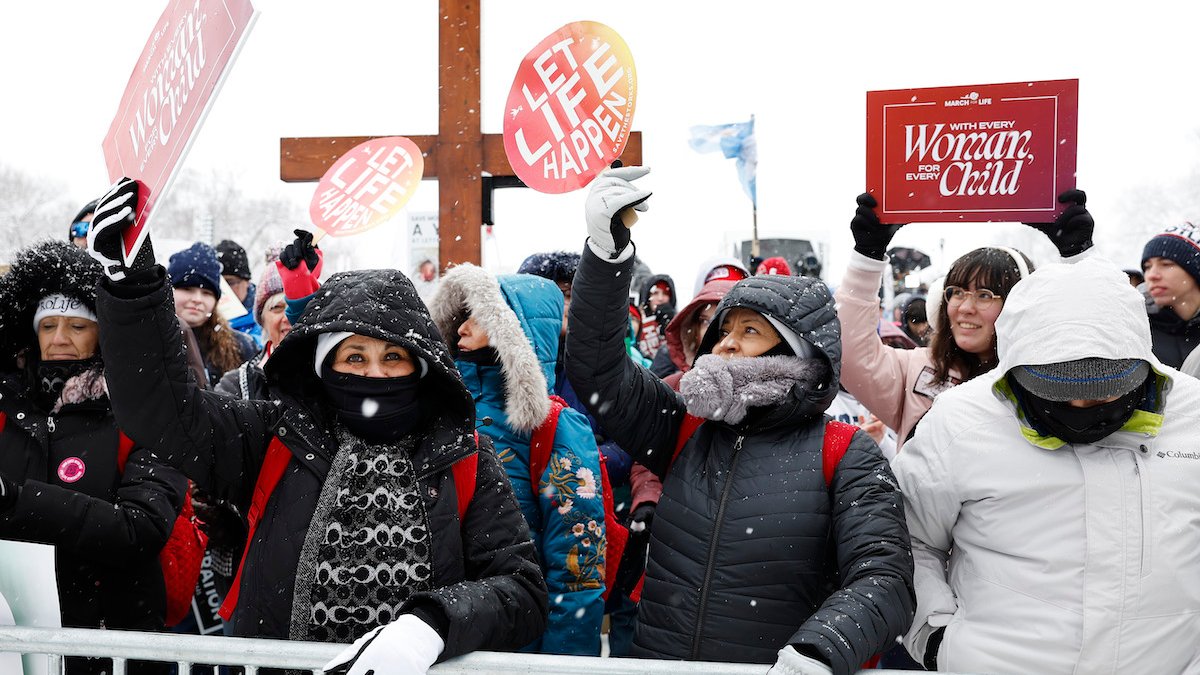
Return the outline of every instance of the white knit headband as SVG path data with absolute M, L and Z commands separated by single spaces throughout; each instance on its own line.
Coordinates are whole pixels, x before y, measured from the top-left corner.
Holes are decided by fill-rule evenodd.
M 59 294 L 51 294 L 41 299 L 33 319 L 33 324 L 35 332 L 41 320 L 48 316 L 61 316 L 86 319 L 94 322 L 98 322 L 97 316 L 79 299 Z

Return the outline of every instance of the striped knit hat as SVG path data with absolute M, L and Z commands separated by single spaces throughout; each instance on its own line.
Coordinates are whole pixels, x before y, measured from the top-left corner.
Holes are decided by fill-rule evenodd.
M 268 300 L 275 295 L 283 292 L 283 282 L 274 261 L 269 261 L 265 267 L 256 288 L 254 306 L 254 320 L 262 326 L 262 312 Z
M 1200 230 L 1190 222 L 1184 222 L 1168 228 L 1162 233 L 1154 237 L 1145 245 L 1141 260 L 1143 267 L 1149 258 L 1158 257 L 1170 259 L 1185 269 L 1200 284 Z

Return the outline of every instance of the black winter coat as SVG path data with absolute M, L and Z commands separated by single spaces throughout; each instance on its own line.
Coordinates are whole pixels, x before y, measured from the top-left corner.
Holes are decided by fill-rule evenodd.
M 264 399 L 269 397 L 265 373 L 262 368 L 262 363 L 265 359 L 266 352 L 265 348 L 237 368 L 225 373 L 214 387 L 214 391 L 236 399 L 245 399 L 249 400 Z
M 0 538 L 55 545 L 56 570 L 63 626 L 162 631 L 165 613 L 165 589 L 158 555 L 171 533 L 188 485 L 182 473 L 155 460 L 148 449 L 134 446 L 121 473 L 118 467 L 119 434 L 106 398 L 67 404 L 51 416 L 29 401 L 20 376 L 12 372 L 0 379 L 0 410 L 6 418 L 0 438 L 0 471 L 23 484 L 16 506 L 0 515 Z
M 202 486 L 246 509 L 269 442 L 277 436 L 293 454 L 248 546 L 232 628 L 237 636 L 288 638 L 298 559 L 330 463 L 338 450 L 329 414 L 324 410 L 322 386 L 312 367 L 318 333 L 348 331 L 397 343 L 425 359 L 430 369 L 423 383 L 423 399 L 434 403 L 424 424 L 425 433 L 413 456 L 432 535 L 433 591 L 413 594 L 400 610 L 416 613 L 445 635 L 443 659 L 478 649 L 516 649 L 542 634 L 547 614 L 546 589 L 528 530 L 503 471 L 489 446 L 479 448 L 477 486 L 463 523 L 459 522 L 451 465 L 474 451 L 474 406 L 425 307 L 404 274 L 390 269 L 336 274 L 323 287 L 266 364 L 268 400 L 240 401 L 197 389 L 188 380 L 176 330 L 170 289 L 160 266 L 130 283 L 104 283 L 97 297 L 103 348 L 114 364 L 109 373 L 115 412 L 129 435 L 150 444 Z
M 810 391 L 794 387 L 790 401 L 756 410 L 740 425 L 708 421 L 696 431 L 672 465 L 671 457 L 686 408 L 682 397 L 626 356 L 622 342 L 631 262 L 608 264 L 586 247 L 574 283 L 567 342 L 568 373 L 579 394 L 622 447 L 635 448 L 634 458 L 663 477 L 663 494 L 656 513 L 634 647 L 634 655 L 673 659 L 772 663 L 778 650 L 791 643 L 820 651 L 839 675 L 855 672 L 866 659 L 893 646 L 910 624 L 914 613 L 913 565 L 901 496 L 887 462 L 865 432 L 856 433 L 827 490 L 820 461 L 826 408 L 835 395 L 840 356 L 839 329 L 828 290 L 816 280 L 792 277 L 758 277 L 738 283 L 718 308 L 746 307 L 781 320 L 823 353 L 833 367 L 831 381 Z M 715 321 L 699 351 L 709 352 L 719 328 Z
M 1200 343 L 1200 313 L 1188 320 L 1181 319 L 1171 308 L 1163 308 L 1159 311 L 1149 315 L 1153 353 L 1163 363 L 1174 368 L 1179 368 L 1189 355 Z

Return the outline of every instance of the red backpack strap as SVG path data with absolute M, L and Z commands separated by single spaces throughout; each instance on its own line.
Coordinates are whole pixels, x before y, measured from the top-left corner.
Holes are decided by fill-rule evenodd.
M 548 464 L 554 443 L 559 415 L 567 405 L 561 397 L 553 395 L 549 397 L 550 403 L 550 410 L 547 416 L 533 433 L 531 442 L 529 463 L 531 479 L 531 490 L 536 494 L 539 488 L 541 477 Z
M 291 452 L 278 437 L 274 437 L 269 445 L 254 488 L 251 504 L 247 513 L 247 532 L 245 548 L 233 582 L 219 611 L 220 616 L 225 620 L 229 620 L 238 601 L 241 576 L 255 531 L 265 509 L 266 504 L 282 476 L 292 457 Z
M 4 431 L 3 430 L 6 424 L 6 413 L 1 411 L 0 412 L 0 431 Z
M 458 513 L 460 525 L 464 520 L 465 515 L 476 489 L 478 460 L 478 452 L 475 452 L 453 463 L 451 468 L 456 491 Z M 478 448 L 478 437 L 476 443 Z
M 826 424 L 822 450 L 822 459 L 824 479 L 827 488 L 831 486 L 833 477 L 838 465 L 848 449 L 854 435 L 860 427 L 830 419 Z M 862 665 L 861 670 L 876 669 L 881 656 L 877 654 L 869 659 Z
M 826 425 L 822 449 L 822 459 L 824 480 L 827 488 L 831 485 L 835 470 L 846 452 L 858 427 L 834 420 L 829 420 Z
M 623 558 L 629 535 L 628 528 L 616 517 L 613 491 L 607 468 L 607 458 L 600 453 L 600 480 L 603 493 L 602 500 L 604 511 L 606 547 L 605 558 L 605 587 L 602 593 L 602 598 L 607 601 L 616 583 L 620 564 Z
M 672 463 L 685 446 L 690 438 L 703 423 L 705 419 L 686 412 L 680 427 L 672 457 Z
M 119 437 L 117 461 L 118 471 L 123 474 L 126 463 L 134 445 L 134 442 L 122 432 L 118 430 Z

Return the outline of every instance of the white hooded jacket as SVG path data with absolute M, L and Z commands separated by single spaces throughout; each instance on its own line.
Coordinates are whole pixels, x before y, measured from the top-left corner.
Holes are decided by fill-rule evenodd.
M 906 513 L 916 561 L 917 614 L 904 643 L 922 661 L 928 638 L 938 627 L 947 627 L 937 658 L 940 671 L 992 673 L 1200 673 L 1200 419 L 1200 382 L 1162 364 L 1153 356 L 1144 303 L 1119 269 L 1103 260 L 1091 259 L 1073 265 L 1046 265 L 1014 287 L 996 324 L 1000 364 L 996 369 L 940 395 L 893 466 L 906 497 Z M 1015 366 L 1061 362 L 1089 357 L 1144 359 L 1153 366 L 1155 386 L 1145 405 L 1120 430 L 1094 444 L 1074 445 L 1039 435 L 1023 420 L 1004 375 Z

